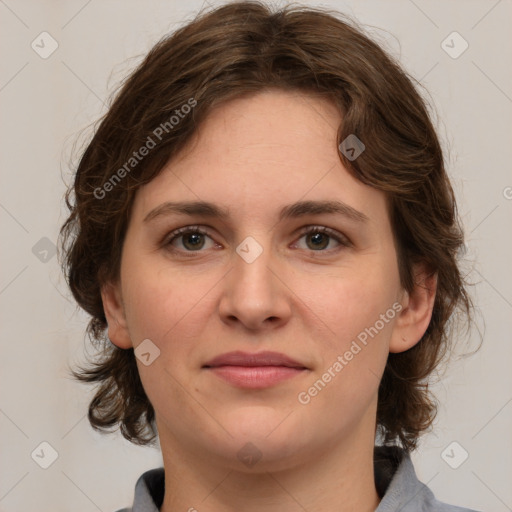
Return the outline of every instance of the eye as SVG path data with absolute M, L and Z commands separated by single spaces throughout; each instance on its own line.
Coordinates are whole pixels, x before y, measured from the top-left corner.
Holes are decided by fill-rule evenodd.
M 308 249 L 316 252 L 330 252 L 330 250 L 335 250 L 341 246 L 348 247 L 351 245 L 350 241 L 343 235 L 329 228 L 322 226 L 310 226 L 301 232 L 301 238 L 305 237 L 306 243 L 306 249 Z M 325 250 L 333 240 L 336 242 L 336 246 L 327 251 Z
M 205 237 L 209 238 L 213 243 L 213 241 L 209 236 L 207 232 L 196 226 L 188 226 L 174 231 L 170 234 L 165 244 L 171 246 L 177 250 L 185 249 L 185 252 L 198 252 L 206 246 Z M 211 248 L 211 246 L 206 248 Z
M 199 252 L 203 249 L 211 249 L 220 246 L 214 242 L 206 231 L 197 226 L 187 226 L 176 230 L 170 233 L 163 244 L 170 248 L 173 252 L 177 252 L 182 254 Z M 344 235 L 324 226 L 309 226 L 302 230 L 300 234 L 300 239 L 305 238 L 306 242 L 306 247 L 298 247 L 299 249 L 303 249 L 315 252 L 329 252 L 338 250 L 341 247 L 350 247 L 352 244 Z M 338 245 L 326 250 L 333 241 Z M 293 245 L 297 247 L 297 242 Z

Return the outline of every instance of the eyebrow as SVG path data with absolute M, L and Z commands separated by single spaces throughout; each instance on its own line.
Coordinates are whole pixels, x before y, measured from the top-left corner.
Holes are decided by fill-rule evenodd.
M 279 221 L 292 218 L 296 218 L 308 215 L 335 214 L 342 215 L 353 221 L 364 223 L 370 221 L 368 216 L 343 202 L 335 200 L 323 200 L 317 201 L 310 200 L 306 201 L 300 201 L 283 207 L 278 214 Z M 187 215 L 191 216 L 195 215 L 223 220 L 227 220 L 230 215 L 228 209 L 209 202 L 201 201 L 191 201 L 189 202 L 165 202 L 152 210 L 144 217 L 144 222 L 148 222 L 158 217 L 174 214 Z

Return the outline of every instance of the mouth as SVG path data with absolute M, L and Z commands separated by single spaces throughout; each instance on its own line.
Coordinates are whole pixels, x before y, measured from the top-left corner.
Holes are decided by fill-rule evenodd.
M 258 353 L 249 353 L 237 351 L 220 355 L 206 363 L 203 368 L 232 385 L 239 387 L 253 389 L 261 389 L 271 387 L 279 383 L 307 372 L 309 369 L 301 363 L 281 353 L 267 351 Z

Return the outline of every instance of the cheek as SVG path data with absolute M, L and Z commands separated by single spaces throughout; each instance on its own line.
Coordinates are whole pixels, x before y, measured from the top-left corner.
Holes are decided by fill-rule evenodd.
M 216 281 L 215 276 L 204 274 L 195 277 L 178 272 L 170 271 L 157 262 L 152 262 L 148 260 L 144 266 L 126 260 L 125 275 L 126 286 L 122 288 L 125 299 L 125 309 L 130 335 L 135 344 L 140 340 L 147 338 L 154 339 L 157 344 L 171 338 L 174 333 L 178 332 L 182 335 L 185 326 L 185 337 L 194 337 L 194 331 L 200 327 L 197 322 L 192 322 L 191 318 L 198 315 L 206 314 L 205 309 L 209 304 L 208 291 L 212 289 Z
M 359 333 L 372 326 L 391 308 L 397 296 L 398 284 L 398 274 L 392 269 L 383 269 L 376 265 L 371 265 L 359 272 L 352 268 L 345 272 L 315 280 L 302 287 L 305 299 L 304 303 L 314 315 L 318 317 L 324 325 L 326 334 L 338 341 L 338 349 L 340 341 L 354 339 Z M 383 327 L 379 321 L 379 329 L 387 333 L 390 329 L 391 322 L 387 321 Z M 394 315 L 392 310 L 385 319 L 393 319 Z M 296 290 L 301 286 L 298 281 Z
M 328 334 L 320 340 L 317 346 L 322 346 L 321 350 L 316 350 L 318 364 L 310 379 L 297 395 L 298 402 L 314 417 L 321 417 L 323 425 L 336 430 L 342 423 L 346 428 L 369 410 L 370 404 L 375 403 L 380 382 L 389 352 L 389 342 L 397 314 L 393 306 L 393 295 L 381 282 L 372 288 L 357 280 L 346 279 L 331 285 L 328 293 L 311 297 L 311 309 L 318 312 L 324 323 L 329 327 Z M 314 308 L 313 301 L 319 309 Z
M 397 290 L 398 277 L 397 272 L 391 265 L 385 268 L 376 263 L 357 273 L 353 268 L 347 274 L 332 276 L 329 280 L 329 286 L 320 287 L 310 285 L 308 293 L 308 307 L 319 317 L 326 328 L 322 330 L 323 334 L 316 344 L 322 350 L 316 350 L 317 358 L 317 367 L 298 398 L 299 404 L 309 405 L 326 419 L 328 424 L 337 425 L 343 412 L 350 418 L 358 417 L 376 397 L 381 377 L 385 367 L 389 351 L 389 343 L 397 314 L 395 301 Z

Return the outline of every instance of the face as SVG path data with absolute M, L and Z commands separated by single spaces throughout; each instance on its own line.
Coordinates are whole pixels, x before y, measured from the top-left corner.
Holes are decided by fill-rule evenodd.
M 232 100 L 214 109 L 200 128 L 192 144 L 166 166 L 158 176 L 137 192 L 123 249 L 120 282 L 103 292 L 111 340 L 122 348 L 136 347 L 146 356 L 136 359 L 142 383 L 155 410 L 162 449 L 239 468 L 245 456 L 263 457 L 256 469 L 281 468 L 309 460 L 316 454 L 364 442 L 373 444 L 378 385 L 390 350 L 404 350 L 421 336 L 403 336 L 410 323 L 410 296 L 401 287 L 392 232 L 384 194 L 352 178 L 339 159 L 335 133 L 342 120 L 333 104 L 298 93 L 267 91 L 248 98 Z M 170 203 L 212 203 L 178 208 Z

